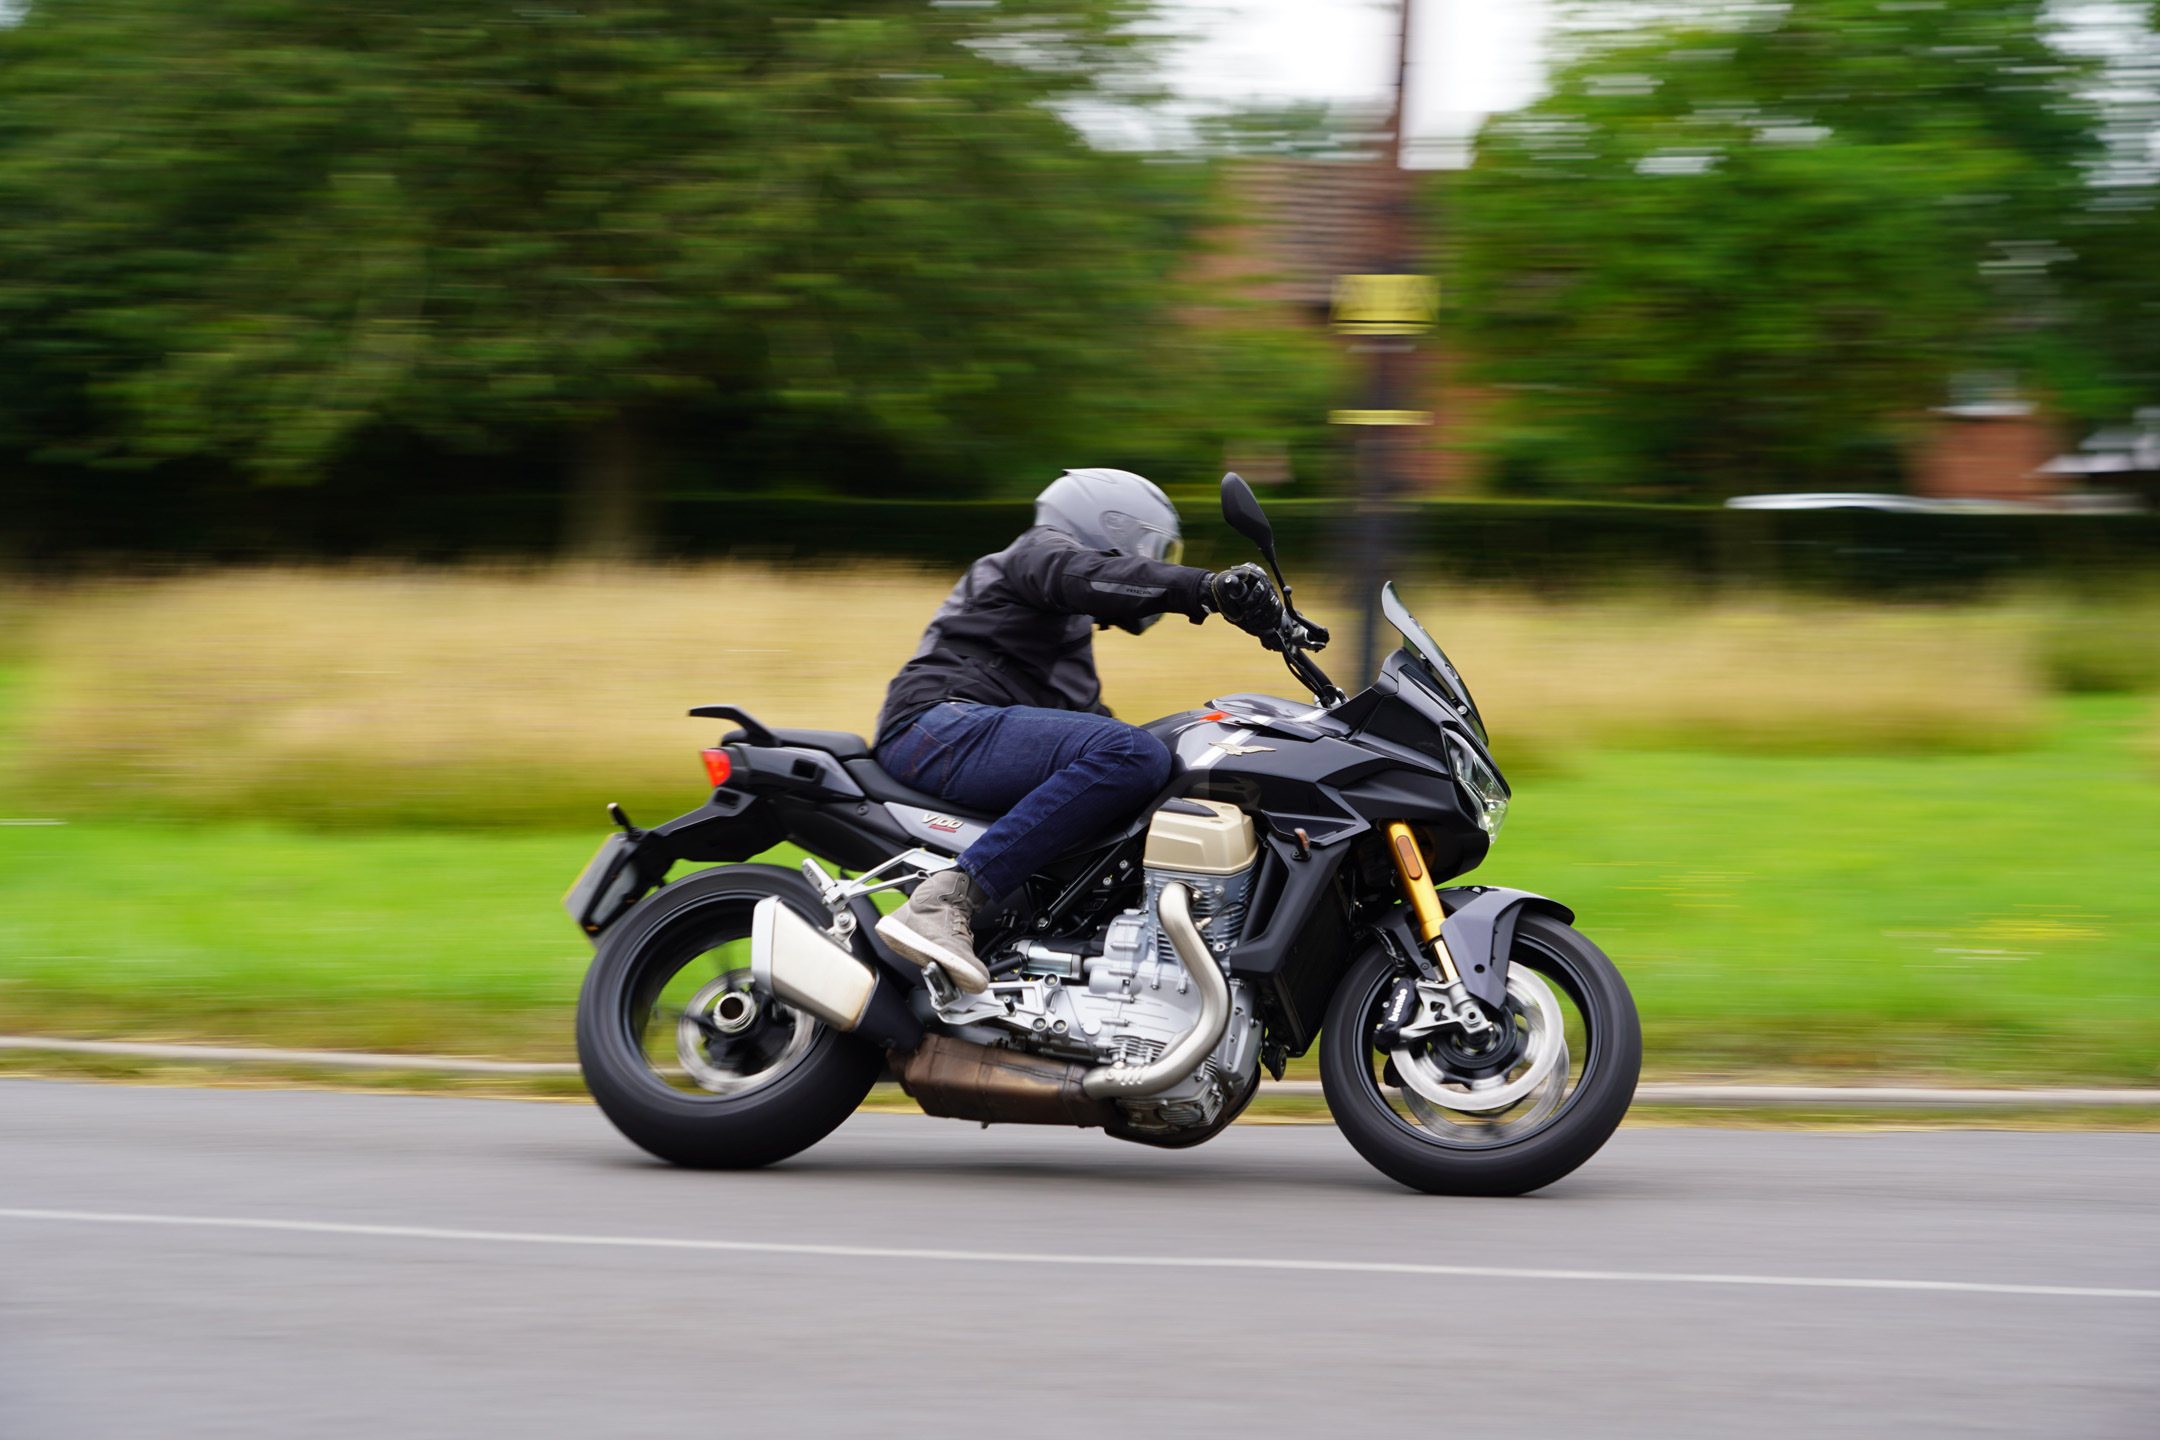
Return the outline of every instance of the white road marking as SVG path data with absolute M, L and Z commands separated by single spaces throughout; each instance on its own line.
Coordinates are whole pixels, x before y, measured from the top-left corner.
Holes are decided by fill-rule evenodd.
M 0 1207 L 0 1220 L 198 1228 L 483 1243 L 690 1251 L 912 1261 L 1170 1269 L 1408 1275 L 1413 1276 L 1960 1293 L 2105 1299 L 2160 1300 L 2160 1289 L 1922 1280 L 1442 1265 L 1315 1259 L 1067 1254 L 577 1234 L 252 1218 Z

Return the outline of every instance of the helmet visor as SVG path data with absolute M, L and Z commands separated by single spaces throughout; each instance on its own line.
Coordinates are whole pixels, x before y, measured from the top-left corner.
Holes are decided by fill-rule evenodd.
M 1182 563 L 1184 548 L 1182 537 L 1151 528 L 1142 533 L 1136 548 L 1141 557 L 1174 565 Z

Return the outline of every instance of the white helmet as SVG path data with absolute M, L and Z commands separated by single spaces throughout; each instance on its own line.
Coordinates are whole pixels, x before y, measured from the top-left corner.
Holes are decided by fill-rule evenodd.
M 1108 468 L 1069 469 L 1037 497 L 1035 524 L 1060 530 L 1090 547 L 1153 560 L 1180 563 L 1183 548 L 1177 511 L 1163 491 L 1139 474 Z

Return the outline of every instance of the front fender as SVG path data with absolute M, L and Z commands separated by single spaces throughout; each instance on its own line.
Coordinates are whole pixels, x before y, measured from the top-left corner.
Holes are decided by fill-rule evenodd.
M 1464 886 L 1442 889 L 1438 893 L 1447 916 L 1442 927 L 1442 939 L 1458 967 L 1466 989 L 1479 1000 L 1496 1010 L 1504 1004 L 1509 960 L 1517 921 L 1525 909 L 1539 910 L 1571 925 L 1575 914 L 1561 903 L 1529 891 L 1485 886 Z

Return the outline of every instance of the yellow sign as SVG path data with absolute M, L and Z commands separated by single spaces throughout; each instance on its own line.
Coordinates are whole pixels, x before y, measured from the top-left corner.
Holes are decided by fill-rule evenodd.
M 1404 274 L 1360 274 L 1338 276 L 1333 287 L 1333 320 L 1338 331 L 1352 335 L 1401 335 L 1421 333 L 1430 328 L 1436 317 L 1439 295 L 1437 283 L 1431 276 Z
M 1333 410 L 1329 416 L 1330 423 L 1352 425 L 1428 425 L 1432 423 L 1432 412 L 1407 410 Z

